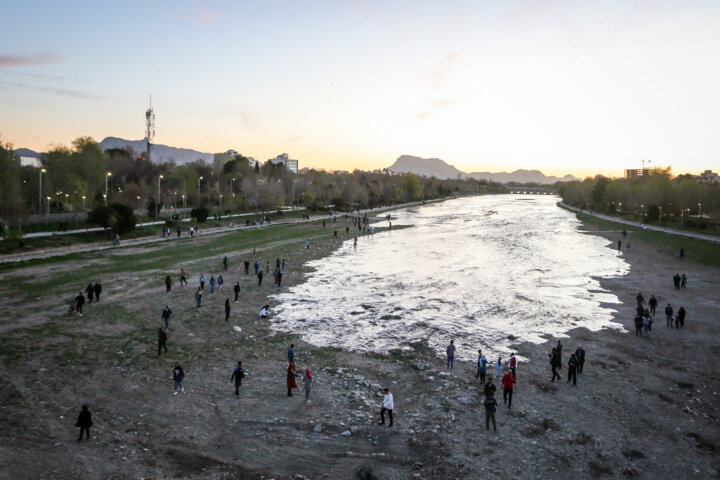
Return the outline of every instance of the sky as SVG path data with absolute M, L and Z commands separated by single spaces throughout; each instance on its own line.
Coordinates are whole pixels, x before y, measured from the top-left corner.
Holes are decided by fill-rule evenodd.
M 388 167 L 402 154 L 440 158 L 466 172 L 535 169 L 554 175 L 621 175 L 624 168 L 671 166 L 675 174 L 720 168 L 720 1 L 445 0 L 191 1 L 55 1 L 5 0 L 0 15 L 0 140 L 42 152 L 57 145 L 68 145 L 77 137 L 142 139 L 150 94 L 156 114 L 156 143 L 213 153 L 233 149 L 263 161 L 285 151 L 303 167 L 350 170 Z

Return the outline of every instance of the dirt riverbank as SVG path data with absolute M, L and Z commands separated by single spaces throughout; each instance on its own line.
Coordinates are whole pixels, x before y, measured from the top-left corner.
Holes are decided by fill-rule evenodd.
M 307 261 L 329 255 L 338 245 L 319 224 L 309 250 L 302 241 L 279 241 L 263 247 L 255 258 L 247 247 L 233 252 L 223 291 L 206 295 L 202 309 L 194 308 L 193 288 L 199 273 L 219 275 L 217 255 L 176 261 L 173 272 L 182 266 L 190 273 L 190 287 L 175 286 L 167 297 L 161 282 L 165 272 L 122 270 L 103 280 L 106 290 L 100 303 L 86 305 L 84 318 L 67 317 L 52 294 L 26 304 L 15 280 L 30 285 L 46 277 L 84 271 L 88 265 L 81 257 L 25 272 L 23 267 L 7 273 L 0 289 L 3 374 L 0 378 L 0 478 L 289 479 L 293 478 L 464 479 L 489 478 L 718 478 L 720 379 L 714 359 L 720 351 L 718 326 L 720 271 L 671 258 L 637 242 L 624 255 L 632 267 L 627 276 L 600 282 L 621 299 L 615 319 L 631 331 L 636 292 L 657 296 L 660 306 L 651 337 L 641 337 L 608 329 L 593 333 L 581 328 L 562 336 L 565 363 L 579 343 L 587 350 L 587 362 L 575 388 L 563 381 L 551 383 L 546 351 L 554 343 L 517 345 L 517 352 L 529 361 L 520 364 L 512 409 L 499 405 L 497 433 L 485 431 L 481 395 L 474 364 L 457 364 L 452 375 L 444 371 L 444 360 L 421 344 L 412 354 L 362 355 L 309 345 L 290 334 L 275 333 L 256 313 L 273 289 L 271 273 L 258 288 L 255 277 L 242 273 L 241 259 L 268 261 L 286 257 L 290 263 L 282 288 L 302 282 Z M 294 341 L 298 371 L 313 370 L 314 388 L 308 405 L 300 394 L 287 398 L 285 385 L 286 349 Z M 382 386 L 389 386 L 395 395 L 395 425 L 391 428 L 377 426 Z M 89 405 L 95 423 L 91 441 L 77 443 L 75 421 L 82 403 Z M 173 309 L 167 355 L 157 356 L 157 329 L 165 302 Z M 684 330 L 668 329 L 661 312 L 667 302 L 687 308 L 688 316 Z M 181 361 L 186 371 L 185 394 L 172 395 L 171 369 L 173 361 Z M 237 399 L 229 380 L 235 361 L 242 360 L 249 374 Z M 235 281 L 242 283 L 240 303 L 232 303 L 231 322 L 224 322 L 223 303 Z M 677 271 L 688 274 L 688 289 L 675 292 L 671 278 Z M 200 237 L 194 245 L 200 252 L 212 239 Z M 613 242 L 619 232 L 598 232 Z M 96 269 L 104 260 L 93 260 Z

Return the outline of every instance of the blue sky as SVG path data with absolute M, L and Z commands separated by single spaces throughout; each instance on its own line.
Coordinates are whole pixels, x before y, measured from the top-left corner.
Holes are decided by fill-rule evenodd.
M 144 115 L 150 93 L 157 113 L 157 143 L 214 152 L 233 149 L 262 160 L 286 151 L 303 165 L 332 169 L 375 168 L 390 165 L 399 154 L 439 157 L 466 171 L 492 171 L 537 168 L 552 174 L 622 174 L 622 168 L 639 167 L 643 158 L 658 166 L 671 165 L 676 173 L 720 166 L 716 137 L 720 124 L 720 1 L 506 1 L 392 1 L 238 2 L 230 1 L 82 2 L 8 1 L 4 2 L 0 23 L 0 130 L 1 139 L 40 151 L 80 136 L 142 138 Z

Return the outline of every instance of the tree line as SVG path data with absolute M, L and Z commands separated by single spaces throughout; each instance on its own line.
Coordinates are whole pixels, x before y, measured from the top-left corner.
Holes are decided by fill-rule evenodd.
M 624 179 L 611 179 L 600 175 L 580 181 L 575 181 L 558 184 L 558 192 L 565 203 L 578 207 L 615 215 L 628 216 L 647 222 L 667 222 L 680 220 L 687 226 L 704 228 L 712 224 L 717 224 L 720 205 L 720 183 L 698 183 L 697 179 L 688 174 L 673 176 L 670 167 L 650 169 L 649 175 Z
M 122 204 L 144 212 L 150 217 L 163 208 L 190 208 L 203 207 L 217 211 L 271 211 L 282 205 L 299 205 L 312 209 L 321 209 L 333 205 L 333 209 L 346 211 L 355 208 L 366 208 L 427 199 L 435 199 L 457 194 L 500 193 L 507 191 L 502 184 L 474 179 L 443 179 L 419 177 L 413 174 L 391 175 L 361 171 L 339 174 L 333 174 L 320 170 L 310 170 L 302 174 L 293 173 L 280 164 L 269 162 L 252 166 L 246 157 L 239 155 L 223 165 L 212 165 L 200 161 L 181 165 L 170 163 L 156 164 L 130 150 L 122 149 L 105 149 L 90 137 L 78 137 L 70 147 L 57 146 L 41 156 L 41 167 L 20 166 L 9 144 L 0 141 L 0 221 L 14 227 L 25 222 L 30 214 L 37 213 L 89 210 L 98 205 Z

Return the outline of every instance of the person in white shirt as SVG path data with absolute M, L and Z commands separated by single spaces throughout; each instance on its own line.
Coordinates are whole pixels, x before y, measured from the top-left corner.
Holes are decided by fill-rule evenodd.
M 390 393 L 388 388 L 384 388 L 385 393 L 383 401 L 383 405 L 380 412 L 381 418 L 380 425 L 385 425 L 385 417 L 384 415 L 387 410 L 389 416 L 389 427 L 392 427 L 393 423 L 393 410 L 394 406 L 393 395 Z
M 262 318 L 266 318 L 268 317 L 269 309 L 269 305 L 265 305 L 261 308 L 260 313 L 260 317 Z

